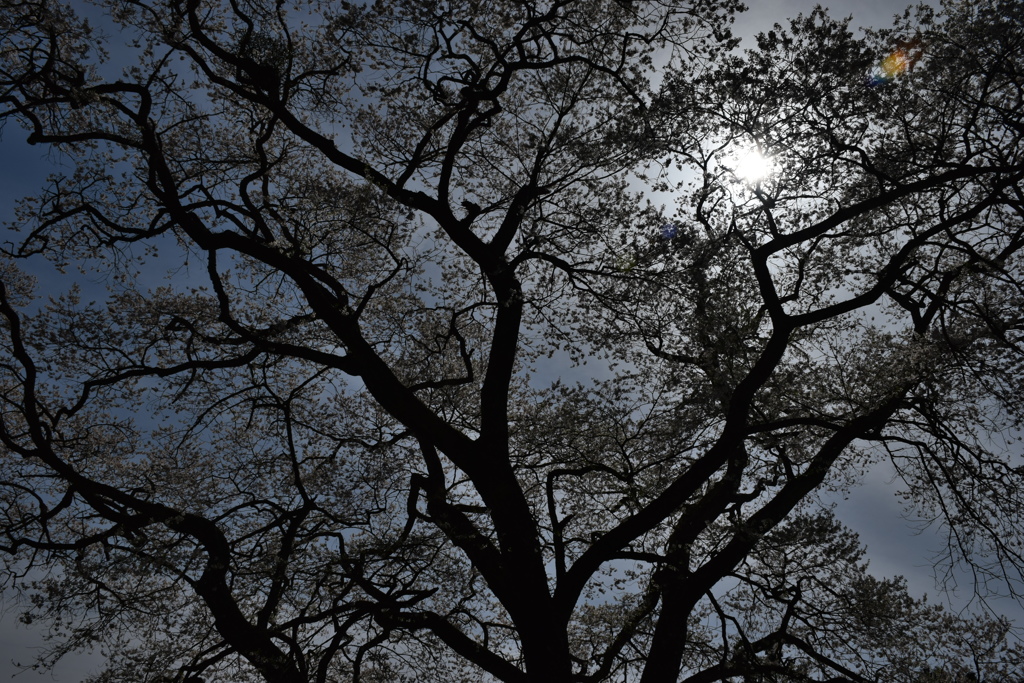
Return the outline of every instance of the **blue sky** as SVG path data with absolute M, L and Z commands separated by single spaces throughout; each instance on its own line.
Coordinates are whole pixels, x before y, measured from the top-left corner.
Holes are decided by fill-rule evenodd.
M 880 466 L 844 500 L 838 502 L 840 517 L 856 531 L 868 546 L 872 570 L 881 576 L 905 575 L 914 594 L 928 593 L 941 603 L 945 598 L 937 594 L 930 557 L 942 547 L 942 537 L 936 528 L 920 532 L 901 517 L 902 507 L 895 494 L 898 487 L 890 482 L 892 473 Z M 15 199 L 38 189 L 57 161 L 44 149 L 23 144 L 23 132 L 9 125 L 2 132 L 0 143 L 0 220 L 9 220 Z M 6 680 L 18 670 L 11 665 L 11 660 L 31 661 L 33 648 L 41 644 L 41 632 L 17 624 L 17 611 L 9 602 L 0 613 L 0 680 Z M 747 38 L 801 12 L 808 13 L 816 3 L 811 0 L 782 0 L 770 1 L 748 0 L 752 6 L 750 11 L 738 18 L 736 33 Z M 888 26 L 894 13 L 903 8 L 890 0 L 846 0 L 830 4 L 833 15 L 854 14 L 853 26 Z M 25 673 L 16 680 L 22 681 L 51 680 L 60 683 L 80 681 L 100 663 L 99 655 L 85 655 L 67 657 L 57 668 L 52 677 L 39 678 L 32 672 Z M 1024 612 L 1017 605 L 1003 601 L 991 603 L 994 607 L 1024 622 Z M 951 597 L 955 606 L 962 606 L 971 593 L 966 585 L 959 595 Z M 28 269 L 45 277 L 50 277 L 40 263 Z

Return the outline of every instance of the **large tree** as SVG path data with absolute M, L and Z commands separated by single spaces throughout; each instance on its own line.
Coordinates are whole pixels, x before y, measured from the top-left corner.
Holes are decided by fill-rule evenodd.
M 29 600 L 22 619 L 45 621 L 56 636 L 44 662 L 80 647 L 101 646 L 109 663 L 94 681 L 798 681 L 1007 680 L 1024 672 L 1005 619 L 956 615 L 910 596 L 902 579 L 872 576 L 857 538 L 832 515 L 828 492 L 841 492 L 883 460 L 896 468 L 912 511 L 949 531 L 949 563 L 971 566 L 979 583 L 1017 590 L 1023 566 L 1020 526 L 1024 470 L 1011 445 L 1022 420 L 1024 190 L 1024 10 L 1019 2 L 973 0 L 910 13 L 893 28 L 858 35 L 820 10 L 760 36 L 755 48 L 740 55 L 729 32 L 734 0 L 398 0 L 378 3 L 118 0 L 83 9 L 49 0 L 3 0 L 0 21 L 0 117 L 60 158 L 62 171 L 20 206 L 0 269 L 0 537 L 8 582 Z M 107 278 L 105 299 L 37 286 L 15 264 L 39 256 Z

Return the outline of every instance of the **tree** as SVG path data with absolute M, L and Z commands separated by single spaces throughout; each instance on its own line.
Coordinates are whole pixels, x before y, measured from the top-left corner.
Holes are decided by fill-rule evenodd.
M 859 542 L 832 514 L 827 500 L 883 458 L 896 466 L 911 504 L 949 529 L 950 559 L 1015 592 L 1021 579 L 1021 464 L 1007 441 L 1020 430 L 1024 229 L 1021 5 L 993 0 L 947 3 L 860 38 L 820 10 L 760 36 L 756 49 L 739 56 L 729 29 L 734 0 L 287 3 L 120 0 L 85 15 L 50 0 L 3 0 L 0 114 L 73 168 L 21 205 L 2 275 L 2 526 L 8 580 L 30 600 L 22 619 L 48 621 L 57 640 L 47 658 L 98 643 L 109 658 L 97 681 L 373 681 L 428 680 L 576 681 L 1005 680 L 1022 673 L 1022 655 L 1003 618 L 958 616 L 909 595 L 903 580 L 872 577 Z M 35 256 L 108 274 L 108 299 L 87 303 L 74 288 L 41 304 L 15 261 Z M 587 365 L 594 372 L 581 383 L 551 378 L 550 368 Z M 753 148 L 771 170 L 757 177 L 738 168 Z M 117 28 L 115 41 L 88 21 Z

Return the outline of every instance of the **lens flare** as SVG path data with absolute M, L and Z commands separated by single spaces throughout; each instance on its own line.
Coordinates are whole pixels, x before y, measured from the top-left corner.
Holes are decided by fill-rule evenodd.
M 875 87 L 893 82 L 899 76 L 912 69 L 922 55 L 921 42 L 918 37 L 909 41 L 899 42 L 895 50 L 881 60 L 872 70 L 868 76 L 868 86 Z

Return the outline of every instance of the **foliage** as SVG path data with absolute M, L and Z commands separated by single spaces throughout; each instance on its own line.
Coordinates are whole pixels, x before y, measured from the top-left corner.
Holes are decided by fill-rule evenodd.
M 980 582 L 1016 591 L 1022 576 L 1020 458 L 1008 444 L 1021 428 L 1024 211 L 1024 8 L 1012 1 L 948 2 L 859 37 L 820 10 L 759 36 L 756 48 L 740 54 L 729 31 L 735 0 L 472 0 L 284 3 L 122 0 L 84 9 L 45 0 L 4 0 L 0 21 L 0 118 L 60 155 L 70 169 L 20 205 L 0 291 L 0 505 L 8 583 L 25 594 L 24 621 L 45 620 L 55 640 L 43 662 L 98 644 L 109 661 L 95 681 L 778 681 L 1008 680 L 1024 672 L 1021 651 L 1003 618 L 957 615 L 908 594 L 904 580 L 873 577 L 857 538 L 834 517 L 822 492 L 844 490 L 882 460 L 895 466 L 913 510 L 949 530 L 948 567 L 967 562 Z M 109 276 L 107 298 L 89 303 L 75 287 L 42 303 L 15 262 L 35 255 Z M 769 174 L 745 180 L 737 165 L 751 148 L 768 159 Z

